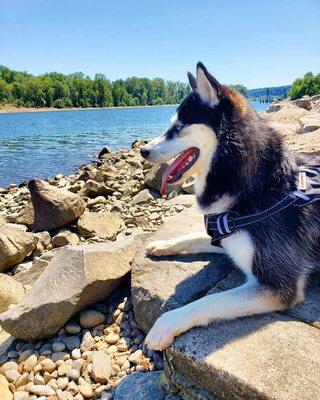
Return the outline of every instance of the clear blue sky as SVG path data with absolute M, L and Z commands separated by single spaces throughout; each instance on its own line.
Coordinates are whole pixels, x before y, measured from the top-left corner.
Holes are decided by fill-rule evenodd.
M 56 70 L 66 73 L 81 71 L 91 76 L 96 72 L 104 73 L 111 80 L 131 76 L 162 77 L 166 79 L 186 81 L 186 70 L 194 71 L 196 62 L 201 59 L 220 81 L 226 83 L 241 83 L 251 88 L 287 84 L 307 71 L 320 72 L 320 0 L 180 0 L 90 0 L 0 0 L 0 63 L 18 70 L 25 70 L 37 74 Z

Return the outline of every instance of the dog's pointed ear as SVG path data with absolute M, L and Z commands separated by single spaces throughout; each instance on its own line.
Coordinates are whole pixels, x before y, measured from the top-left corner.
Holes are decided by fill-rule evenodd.
M 196 79 L 191 72 L 187 72 L 187 74 L 189 81 L 190 86 L 194 92 L 195 90 L 196 92 L 197 86 L 197 81 Z
M 208 72 L 205 66 L 200 62 L 198 62 L 197 67 L 197 91 L 200 96 L 201 100 L 206 103 L 213 106 L 217 105 L 219 103 L 218 88 L 218 83 Z

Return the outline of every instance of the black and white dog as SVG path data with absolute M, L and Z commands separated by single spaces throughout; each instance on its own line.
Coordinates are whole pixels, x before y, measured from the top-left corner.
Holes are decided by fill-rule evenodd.
M 197 64 L 197 78 L 188 73 L 192 91 L 180 105 L 169 129 L 164 135 L 153 140 L 141 149 L 142 156 L 152 163 L 163 163 L 180 154 L 163 175 L 163 193 L 167 183 L 181 183 L 192 175 L 196 176 L 195 190 L 199 207 L 204 214 L 215 214 L 233 210 L 240 214 L 252 214 L 266 209 L 296 188 L 297 166 L 298 162 L 287 149 L 280 134 L 274 130 L 253 110 L 244 97 L 234 90 L 219 83 L 206 69 L 202 63 Z M 183 307 L 163 314 L 157 321 L 147 336 L 146 341 L 149 347 L 158 350 L 168 347 L 177 335 L 195 326 L 205 325 L 216 319 L 228 319 L 285 309 L 294 306 L 303 299 L 306 280 L 312 269 L 320 236 L 320 218 L 319 207 L 317 203 L 302 207 L 290 207 L 258 223 L 249 226 L 221 240 L 220 246 L 212 246 L 210 237 L 203 233 L 188 235 L 170 240 L 152 242 L 147 247 L 147 253 L 154 256 L 170 255 L 188 252 L 226 253 L 245 274 L 247 278 L 246 283 L 234 289 L 204 297 Z

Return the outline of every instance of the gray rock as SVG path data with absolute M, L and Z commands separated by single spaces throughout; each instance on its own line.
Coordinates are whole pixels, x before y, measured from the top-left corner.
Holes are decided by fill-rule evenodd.
M 119 214 L 114 212 L 106 213 L 103 214 L 94 212 L 85 212 L 79 219 L 77 225 L 77 229 L 80 235 L 84 237 L 90 237 L 97 236 L 105 238 L 111 238 L 115 236 L 119 232 L 122 225 L 122 221 Z
M 0 273 L 0 312 L 3 312 L 7 310 L 11 304 L 15 304 L 21 301 L 24 296 L 25 292 L 21 283 L 18 282 L 9 275 Z
M 311 100 L 309 96 L 303 96 L 305 97 L 292 101 L 293 104 L 301 108 L 305 109 L 309 111 L 311 110 L 312 106 Z
M 145 247 L 151 240 L 164 240 L 176 237 L 191 232 L 204 231 L 203 217 L 199 212 L 196 206 L 192 206 L 173 217 L 163 224 L 160 229 L 141 246 L 134 259 L 131 277 L 132 281 L 132 298 L 136 320 L 142 330 L 146 333 L 163 312 L 179 307 L 200 297 L 214 286 L 230 272 L 232 268 L 229 260 L 226 256 L 210 254 L 187 255 L 164 257 L 159 258 L 146 256 Z
M 63 340 L 63 342 L 68 350 L 71 351 L 75 349 L 80 347 L 80 341 L 79 337 L 75 336 L 68 336 L 70 337 L 65 337 Z
M 153 200 L 159 197 L 156 193 L 152 192 L 148 189 L 143 189 L 143 190 L 139 192 L 132 198 L 131 203 L 133 205 L 149 202 L 151 200 Z
M 164 400 L 166 396 L 166 392 L 163 385 L 163 373 L 159 371 L 155 372 L 146 373 L 137 372 L 125 378 L 120 382 L 115 391 L 114 400 Z
M 11 310 L 0 315 L 0 323 L 4 330 L 16 337 L 29 341 L 35 340 L 54 335 L 71 317 L 82 309 L 89 305 L 103 300 L 111 294 L 123 280 L 124 276 L 130 271 L 132 261 L 138 245 L 142 242 L 143 236 L 138 229 L 130 238 L 122 238 L 114 242 L 77 246 L 68 246 L 60 249 L 49 265 L 23 300 Z
M 16 214 L 11 214 L 6 217 L 7 222 L 12 223 L 21 224 L 26 226 L 30 229 L 32 229 L 34 224 L 34 212 L 32 203 L 30 202 L 24 207 Z
M 49 263 L 57 253 L 57 249 L 50 251 L 45 253 L 39 257 L 35 257 L 33 261 L 33 264 L 30 269 L 26 270 L 27 271 L 22 271 L 14 275 L 14 279 L 19 282 L 23 285 L 33 285 L 43 272 L 45 270 Z
M 23 261 L 27 255 L 29 255 L 36 246 L 38 239 L 36 236 L 31 233 L 25 232 L 19 228 L 11 225 L 0 225 L 0 272 L 10 267 Z
M 319 113 L 316 113 L 308 115 L 299 118 L 299 123 L 300 127 L 299 128 L 298 133 L 303 133 L 312 132 L 317 130 L 320 129 L 320 117 Z
M 61 229 L 56 235 L 52 237 L 52 243 L 54 247 L 60 247 L 68 245 L 74 245 L 78 244 L 80 240 L 78 236 L 74 233 L 68 229 Z
M 184 398 L 219 398 L 231 400 L 246 399 L 268 400 L 275 399 L 293 399 L 306 400 L 318 397 L 318 387 L 317 378 L 320 365 L 320 353 L 313 351 L 320 346 L 320 335 L 318 330 L 284 315 L 273 313 L 271 314 L 245 318 L 224 322 L 216 322 L 204 328 L 196 328 L 178 337 L 166 352 L 165 372 L 171 383 L 180 388 Z
M 30 181 L 28 186 L 30 191 L 35 215 L 34 226 L 34 231 L 36 232 L 50 230 L 64 226 L 74 221 L 84 212 L 85 206 L 84 200 L 79 196 L 63 188 L 57 188 L 44 181 L 35 178 L 34 180 Z

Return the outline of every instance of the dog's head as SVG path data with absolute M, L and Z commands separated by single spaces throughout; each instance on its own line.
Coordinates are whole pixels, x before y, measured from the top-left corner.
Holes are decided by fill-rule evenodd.
M 234 116 L 235 107 L 241 113 L 245 108 L 247 103 L 242 96 L 233 90 L 222 85 L 209 73 L 203 64 L 199 62 L 197 66 L 197 78 L 188 72 L 189 83 L 192 89 L 191 93 L 180 104 L 168 130 L 164 135 L 154 139 L 141 149 L 141 154 L 144 158 L 153 163 L 163 163 L 179 155 L 167 169 L 163 175 L 162 184 L 162 194 L 166 193 L 166 184 L 175 184 L 183 182 L 189 177 L 210 169 L 212 161 L 220 141 L 222 132 Z

